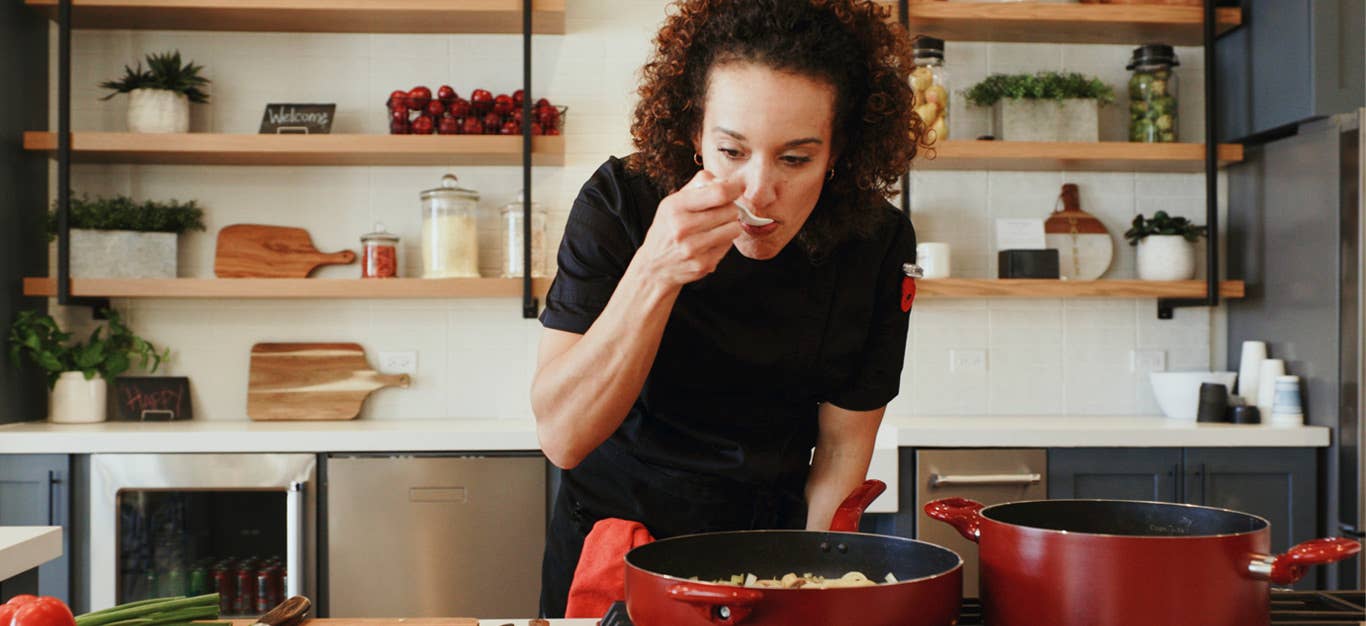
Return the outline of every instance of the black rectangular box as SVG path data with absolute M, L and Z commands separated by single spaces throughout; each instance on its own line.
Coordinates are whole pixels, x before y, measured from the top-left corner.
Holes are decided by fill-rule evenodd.
M 1003 250 L 998 252 L 998 277 L 1004 279 L 1008 278 L 1055 279 L 1060 278 L 1059 255 L 1057 249 L 1030 249 L 1026 250 Z

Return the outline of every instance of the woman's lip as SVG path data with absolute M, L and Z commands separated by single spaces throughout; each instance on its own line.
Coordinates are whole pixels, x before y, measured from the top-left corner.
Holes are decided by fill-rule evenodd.
M 752 226 L 742 222 L 741 225 L 744 232 L 749 235 L 755 237 L 761 237 L 769 234 L 776 230 L 778 226 L 777 221 L 763 226 Z

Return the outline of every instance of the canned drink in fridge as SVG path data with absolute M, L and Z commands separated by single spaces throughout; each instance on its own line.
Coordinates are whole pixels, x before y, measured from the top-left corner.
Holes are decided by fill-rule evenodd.
M 224 565 L 217 565 L 211 571 L 213 588 L 219 595 L 219 611 L 221 615 L 229 615 L 235 613 L 236 605 L 236 583 L 235 578 L 229 569 Z
M 257 572 L 257 598 L 256 605 L 257 611 L 264 614 L 282 601 L 279 591 L 279 570 L 273 567 L 267 566 Z
M 244 566 L 236 572 L 237 592 L 236 605 L 234 613 L 238 615 L 250 615 L 256 608 L 255 570 Z
M 195 568 L 191 573 L 189 579 L 187 595 L 196 596 L 210 593 L 208 569 L 205 566 L 201 565 Z

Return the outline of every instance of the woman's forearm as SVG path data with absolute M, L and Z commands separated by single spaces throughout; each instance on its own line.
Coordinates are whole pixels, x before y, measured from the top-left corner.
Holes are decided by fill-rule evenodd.
M 820 431 L 806 488 L 808 530 L 829 530 L 834 513 L 851 492 L 865 480 L 879 427 L 885 408 L 868 411 L 848 411 L 826 403 L 820 410 Z
M 656 356 L 663 332 L 679 290 L 650 278 L 639 257 L 631 263 L 610 300 L 598 318 L 583 336 L 570 338 L 572 345 L 557 354 L 547 355 L 543 340 L 542 359 L 533 382 L 531 398 L 540 442 L 547 457 L 560 468 L 572 468 L 612 434 L 622 422 L 638 397 Z

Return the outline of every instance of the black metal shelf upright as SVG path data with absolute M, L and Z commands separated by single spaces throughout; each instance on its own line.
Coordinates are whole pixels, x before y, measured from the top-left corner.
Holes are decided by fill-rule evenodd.
M 522 128 L 523 150 L 523 198 L 522 242 L 523 246 L 522 281 L 523 286 L 522 313 L 524 319 L 533 319 L 538 316 L 539 304 L 533 292 L 532 267 L 532 119 L 532 65 L 533 27 L 532 22 L 533 0 L 523 0 L 522 18 L 523 56 L 523 119 Z
M 70 281 L 70 223 L 71 159 L 71 54 L 72 8 L 70 0 L 59 0 L 58 31 L 58 79 L 57 180 L 57 239 L 58 243 L 57 266 L 57 302 L 64 306 L 89 306 L 97 319 L 102 317 L 102 312 L 110 307 L 110 301 L 105 298 L 81 298 L 72 295 Z

